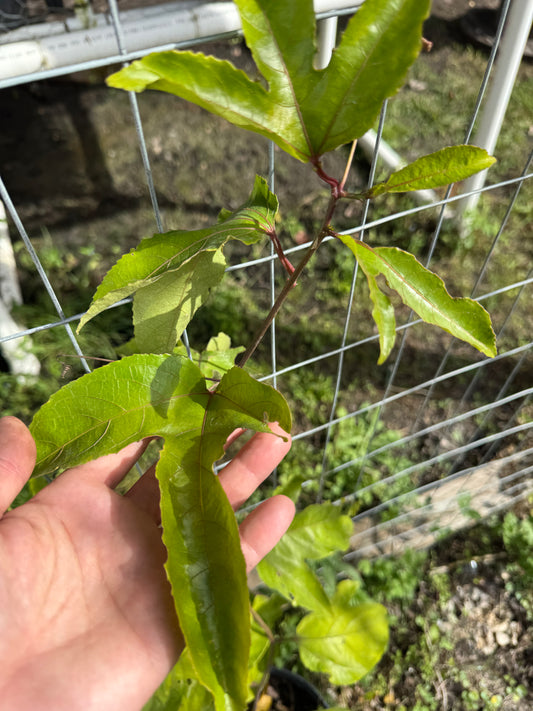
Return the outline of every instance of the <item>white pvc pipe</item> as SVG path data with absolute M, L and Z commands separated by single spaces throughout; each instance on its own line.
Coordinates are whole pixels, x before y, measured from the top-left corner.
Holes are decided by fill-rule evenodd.
M 335 16 L 320 20 L 317 24 L 317 54 L 315 62 L 315 69 L 322 69 L 327 67 L 331 59 L 333 49 L 335 48 L 338 22 L 338 18 Z
M 126 11 L 120 14 L 127 53 L 148 50 L 155 47 L 180 43 L 224 33 L 237 32 L 240 28 L 240 19 L 234 2 L 188 3 L 173 3 L 150 9 Z M 68 32 L 69 24 L 53 23 L 56 33 L 60 24 L 62 29 L 60 34 L 44 35 L 0 45 L 0 81 L 59 67 L 66 67 L 118 55 L 117 42 L 114 30 L 106 15 L 96 16 L 96 26 L 85 29 L 81 28 Z M 316 13 L 322 13 L 360 6 L 364 0 L 315 0 L 314 4 Z M 20 30 L 13 31 L 26 38 L 30 30 L 26 28 L 23 34 Z M 79 28 L 79 21 L 72 20 L 70 27 Z
M 86 30 L 92 27 L 111 25 L 109 14 L 96 14 L 92 13 L 89 19 L 82 19 L 77 15 L 66 17 L 61 20 L 53 20 L 45 23 L 23 25 L 0 35 L 0 45 L 36 39 L 78 31 Z M 152 16 L 160 14 L 164 11 L 171 12 L 179 8 L 183 8 L 197 4 L 197 2 L 179 3 L 174 2 L 163 5 L 150 6 L 145 8 L 137 8 L 123 12 L 122 16 L 125 21 L 141 21 Z
M 22 297 L 19 284 L 12 244 L 10 239 L 4 203 L 0 200 L 0 339 L 20 333 L 23 329 L 11 316 L 12 306 L 22 304 Z M 24 376 L 37 376 L 40 371 L 40 362 L 31 350 L 32 342 L 29 336 L 21 338 L 9 340 L 0 343 L 0 349 L 13 375 Z
M 0 199 L 0 300 L 10 309 L 15 305 L 22 305 L 22 296 L 18 280 L 14 253 L 10 237 L 4 204 Z
M 4 45 L 0 47 L 0 79 L 4 79 L 58 67 L 63 67 L 117 54 L 117 41 L 113 26 L 102 16 L 98 18 L 96 27 Z M 239 28 L 239 19 L 236 7 L 233 3 L 209 3 L 202 6 L 201 14 L 189 6 L 171 10 L 165 13 L 128 21 L 126 15 L 122 25 L 127 51 L 133 51 L 210 35 L 220 32 L 230 32 Z
M 513 0 L 510 7 L 495 67 L 494 77 L 481 118 L 479 128 L 472 142 L 492 154 L 495 149 L 509 101 L 533 22 L 533 0 Z M 482 189 L 486 181 L 488 171 L 482 171 L 465 181 L 461 190 L 465 193 Z M 479 192 L 466 198 L 458 204 L 461 211 L 468 211 L 474 209 L 479 199 Z

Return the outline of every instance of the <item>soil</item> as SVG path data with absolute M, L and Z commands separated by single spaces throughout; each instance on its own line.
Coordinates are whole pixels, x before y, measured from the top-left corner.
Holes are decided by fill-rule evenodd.
M 419 691 L 424 685 L 432 700 L 419 708 L 452 711 L 530 711 L 533 703 L 533 627 L 525 609 L 512 589 L 506 555 L 503 550 L 465 559 L 469 547 L 478 548 L 476 541 L 481 529 L 478 525 L 471 533 L 449 538 L 431 551 L 432 574 L 446 575 L 452 595 L 444 601 L 437 598 L 428 606 L 428 584 L 422 579 L 415 602 L 406 610 L 394 604 L 387 605 L 394 620 L 389 650 L 377 667 L 377 671 L 392 680 L 387 692 L 373 694 L 361 686 L 336 689 L 335 702 L 355 711 L 379 710 L 401 708 L 410 711 L 421 698 Z M 428 681 L 419 668 L 409 663 L 409 650 L 419 635 L 424 636 L 433 671 L 433 687 L 429 688 Z M 430 621 L 435 619 L 438 608 L 438 634 L 447 640 L 445 645 L 432 635 Z M 517 683 L 523 686 L 522 698 L 512 693 Z M 533 605 L 533 592 L 528 589 L 526 605 Z M 429 620 L 425 631 L 420 629 L 420 618 Z M 398 677 L 398 664 L 402 664 L 403 673 Z

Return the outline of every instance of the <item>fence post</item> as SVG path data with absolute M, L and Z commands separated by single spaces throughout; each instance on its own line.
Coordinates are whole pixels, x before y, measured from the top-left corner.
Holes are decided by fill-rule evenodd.
M 489 93 L 477 133 L 473 141 L 474 144 L 486 149 L 490 154 L 494 152 L 514 85 L 533 21 L 533 0 L 514 0 L 511 4 L 507 21 L 503 34 L 492 86 Z M 462 192 L 466 193 L 481 190 L 486 182 L 487 171 L 482 171 L 464 182 Z M 457 206 L 459 212 L 465 212 L 473 210 L 476 206 L 479 199 L 479 193 L 467 197 L 459 202 Z

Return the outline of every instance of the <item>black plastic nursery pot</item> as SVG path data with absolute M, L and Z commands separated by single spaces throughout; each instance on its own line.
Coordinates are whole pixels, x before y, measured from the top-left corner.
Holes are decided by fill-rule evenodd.
M 315 711 L 320 708 L 328 708 L 328 706 L 315 687 L 302 677 L 292 672 L 281 669 L 273 668 L 271 671 L 267 692 L 272 698 L 272 702 L 271 711 Z

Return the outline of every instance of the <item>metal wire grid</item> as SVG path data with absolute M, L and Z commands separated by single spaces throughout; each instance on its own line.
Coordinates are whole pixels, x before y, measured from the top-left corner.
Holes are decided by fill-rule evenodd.
M 108 8 L 107 0 L 1 0 L 0 5 L 0 33 L 12 31 L 17 28 L 57 20 L 61 21 L 79 14 L 88 13 L 105 13 Z M 131 0 L 127 3 L 130 8 L 143 6 L 143 0 Z
M 465 514 L 465 496 L 478 503 L 483 517 L 509 506 L 533 491 L 530 475 L 533 461 L 532 423 L 528 417 L 533 387 L 514 389 L 517 377 L 530 367 L 531 341 L 504 350 L 494 359 L 474 359 L 469 365 L 449 370 L 447 366 L 454 344 L 452 340 L 431 378 L 418 382 L 415 374 L 409 387 L 396 388 L 396 378 L 405 355 L 406 336 L 420 322 L 411 316 L 397 328 L 400 342 L 382 397 L 343 416 L 337 416 L 337 405 L 344 375 L 346 354 L 378 339 L 376 334 L 350 342 L 348 327 L 358 272 L 355 266 L 344 324 L 338 347 L 278 369 L 275 323 L 271 332 L 272 373 L 262 378 L 276 385 L 278 377 L 333 359 L 337 360 L 335 385 L 327 423 L 296 433 L 293 440 L 302 442 L 322 435 L 323 451 L 318 498 L 323 495 L 324 483 L 344 470 L 355 466 L 359 470 L 358 485 L 365 469 L 375 457 L 387 451 L 400 453 L 407 444 L 440 438 L 424 459 L 364 487 L 357 486 L 342 501 L 359 500 L 362 495 L 379 491 L 378 502 L 355 517 L 354 555 L 395 552 L 403 546 L 426 546 L 442 531 L 473 522 Z M 515 293 L 498 334 L 500 340 L 518 305 L 524 303 L 531 291 L 532 274 L 517 275 L 515 282 L 481 294 L 481 286 L 521 189 L 533 176 L 530 155 L 518 177 L 485 187 L 482 192 L 512 187 L 513 191 L 506 212 L 478 274 L 471 296 L 481 302 Z M 67 318 L 4 184 L 0 177 L 0 195 L 32 259 L 58 314 L 58 320 L 19 332 L 0 341 L 23 337 L 45 329 L 64 327 L 87 372 L 89 367 L 70 325 L 80 318 L 81 314 Z M 375 413 L 365 453 L 336 467 L 329 466 L 329 448 L 337 426 L 369 413 Z M 373 446 L 373 436 L 387 408 L 396 402 L 410 403 L 414 394 L 423 394 L 422 402 L 402 437 L 383 446 Z M 450 186 L 444 199 L 369 221 L 366 207 L 361 223 L 346 232 L 362 239 L 369 230 L 422 211 L 441 209 L 427 259 L 429 265 L 442 231 L 445 209 L 465 196 L 452 196 Z M 437 386 L 456 383 L 461 379 L 463 395 L 453 415 L 421 427 Z M 130 93 L 131 109 L 158 232 L 165 229 L 158 203 L 136 94 Z M 505 382 L 490 402 L 468 409 L 472 396 L 481 393 L 482 379 L 489 377 L 494 364 L 502 364 L 506 371 Z M 510 0 L 503 3 L 499 30 L 488 62 L 475 107 L 464 138 L 470 140 L 491 72 Z M 476 422 L 475 433 L 466 440 L 444 446 L 442 433 L 453 433 L 456 425 L 465 421 Z M 266 262 L 270 265 L 271 301 L 275 295 L 274 265 L 277 258 L 272 250 L 269 256 L 230 266 L 227 271 L 246 270 Z M 116 0 L 109 0 L 109 9 L 116 35 L 119 56 L 130 58 L 125 47 Z M 378 131 L 378 140 L 370 175 L 371 183 L 379 156 L 378 148 L 386 112 L 384 107 Z M 272 189 L 275 181 L 274 151 L 269 148 L 269 181 Z M 474 450 L 480 452 L 476 466 L 465 466 L 465 456 Z M 412 487 L 395 495 L 394 485 L 401 481 L 412 481 Z M 287 254 L 304 250 L 308 245 L 302 244 L 287 250 Z M 486 435 L 490 424 L 495 431 Z M 106 63 L 117 61 L 114 55 Z M 20 83 L 29 80 L 21 76 Z

